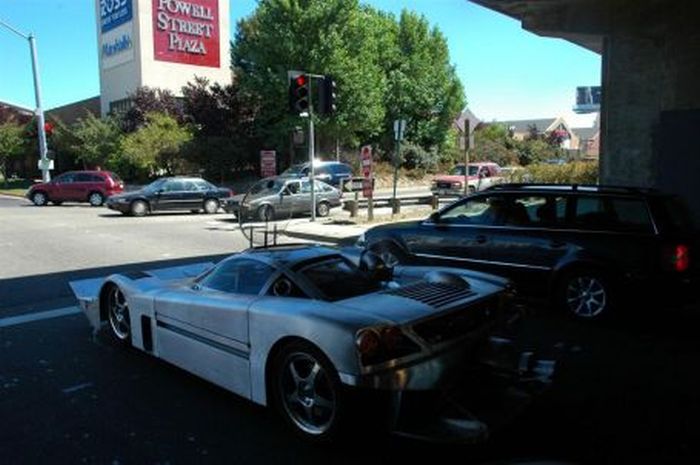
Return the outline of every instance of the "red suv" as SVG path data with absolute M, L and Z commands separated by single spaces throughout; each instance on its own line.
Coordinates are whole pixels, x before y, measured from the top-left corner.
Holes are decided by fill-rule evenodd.
M 48 183 L 38 183 L 31 186 L 25 195 L 29 199 L 37 206 L 45 206 L 49 201 L 56 205 L 60 205 L 63 201 L 87 202 L 94 206 L 101 206 L 108 197 L 122 192 L 124 188 L 122 180 L 114 173 L 107 171 L 74 171 L 61 174 Z

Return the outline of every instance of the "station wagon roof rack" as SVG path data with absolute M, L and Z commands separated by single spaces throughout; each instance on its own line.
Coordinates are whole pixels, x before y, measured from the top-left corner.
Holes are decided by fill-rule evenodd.
M 659 192 L 655 189 L 651 188 L 645 188 L 629 186 L 606 185 L 588 184 L 567 184 L 545 183 L 504 183 L 491 186 L 484 190 L 493 191 L 515 189 L 555 189 L 575 191 L 589 191 L 604 192 L 627 193 L 633 194 L 638 193 L 648 194 Z

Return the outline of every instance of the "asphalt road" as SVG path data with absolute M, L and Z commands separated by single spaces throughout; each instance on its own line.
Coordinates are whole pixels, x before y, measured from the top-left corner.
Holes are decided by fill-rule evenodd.
M 378 436 L 369 444 L 352 440 L 334 447 L 309 446 L 288 433 L 274 414 L 176 368 L 132 350 L 121 350 L 103 336 L 94 338 L 84 316 L 77 314 L 16 324 L 10 318 L 73 306 L 67 283 L 72 280 L 105 275 L 117 270 L 150 268 L 213 259 L 245 247 L 246 240 L 225 215 L 159 215 L 140 219 L 115 216 L 106 210 L 79 206 L 35 208 L 19 200 L 0 200 L 0 464 L 32 463 L 75 464 L 305 463 L 501 463 L 512 460 L 556 459 L 576 463 L 662 463 L 695 462 L 699 456 L 700 378 L 697 368 L 700 350 L 697 334 L 700 318 L 695 311 L 678 312 L 630 305 L 618 319 L 600 325 L 586 325 L 543 311 L 525 321 L 520 332 L 521 345 L 534 348 L 554 348 L 562 363 L 553 389 L 484 446 L 446 446 Z

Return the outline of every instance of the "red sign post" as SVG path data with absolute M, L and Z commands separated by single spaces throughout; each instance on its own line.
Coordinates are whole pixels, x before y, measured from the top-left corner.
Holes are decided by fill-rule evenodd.
M 218 0 L 152 0 L 154 47 L 154 56 L 155 60 L 211 67 L 220 67 L 220 28 L 218 4 Z
M 362 174 L 364 178 L 363 183 L 363 196 L 370 198 L 372 197 L 372 191 L 373 187 L 372 178 L 372 149 L 370 145 L 366 145 L 361 148 L 361 166 Z
M 260 159 L 261 175 L 263 178 L 275 176 L 276 174 L 276 152 L 269 150 L 264 150 L 260 152 Z

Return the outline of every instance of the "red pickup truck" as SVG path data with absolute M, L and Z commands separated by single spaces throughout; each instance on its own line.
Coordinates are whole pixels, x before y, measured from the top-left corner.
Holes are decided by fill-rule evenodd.
M 432 193 L 438 195 L 464 195 L 465 191 L 465 180 L 467 183 L 467 195 L 487 188 L 503 181 L 500 165 L 491 162 L 468 163 L 468 175 L 465 177 L 465 164 L 457 164 L 449 175 L 438 175 L 433 181 L 431 187 Z

